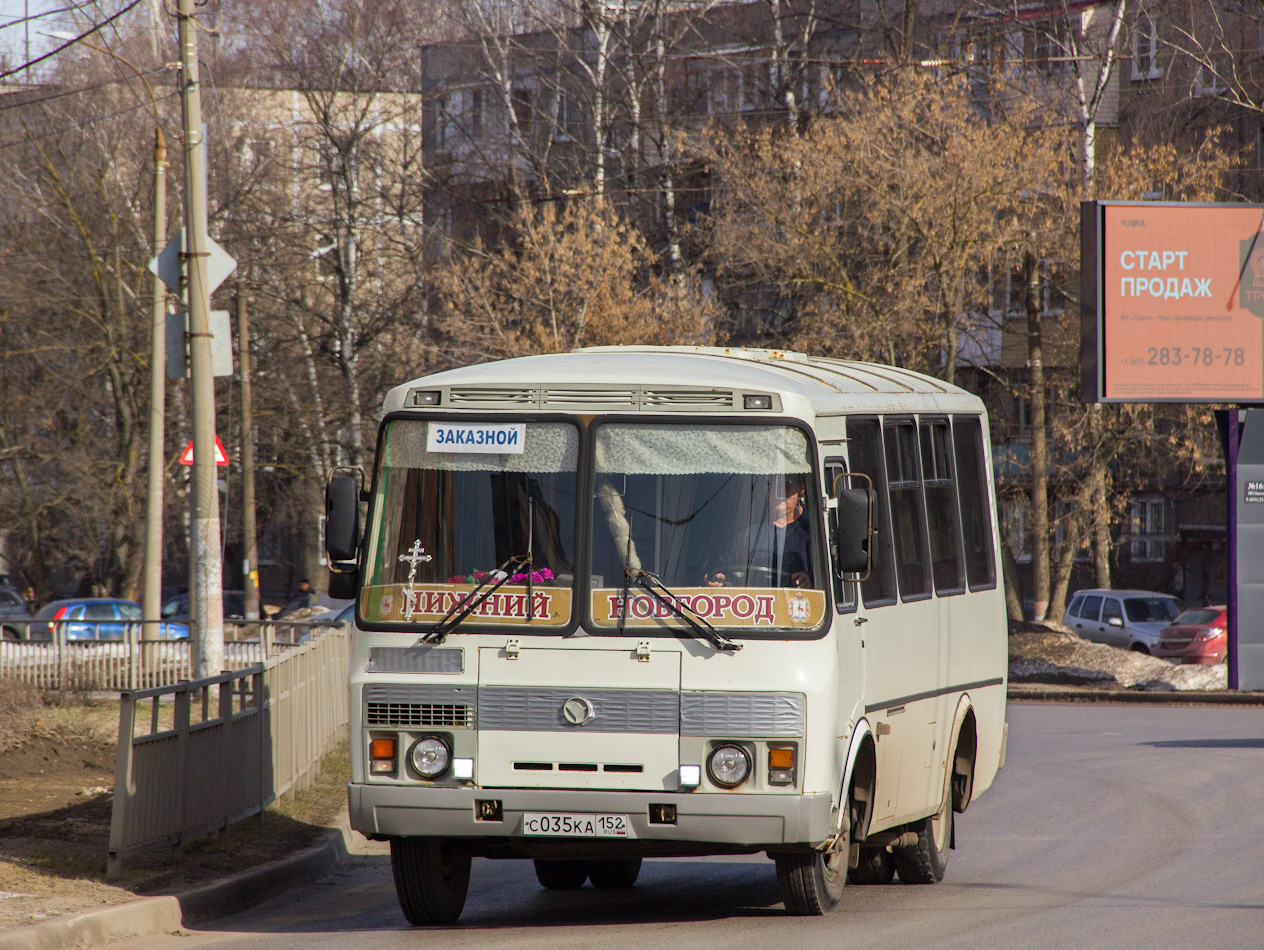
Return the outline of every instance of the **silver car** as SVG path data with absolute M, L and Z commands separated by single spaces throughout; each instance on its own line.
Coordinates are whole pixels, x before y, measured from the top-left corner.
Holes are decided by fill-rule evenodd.
M 1064 625 L 1084 639 L 1147 654 L 1151 654 L 1160 631 L 1172 622 L 1183 609 L 1181 602 L 1173 596 L 1149 591 L 1091 589 L 1076 592 L 1069 604 L 1063 619 Z

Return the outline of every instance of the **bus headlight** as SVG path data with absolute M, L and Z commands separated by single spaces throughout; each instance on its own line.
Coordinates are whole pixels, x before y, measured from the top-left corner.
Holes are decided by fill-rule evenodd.
M 448 768 L 451 761 L 451 752 L 447 742 L 436 736 L 427 736 L 420 739 L 412 748 L 410 756 L 413 767 L 423 778 L 434 779 L 443 774 Z
M 724 744 L 714 749 L 707 760 L 707 772 L 713 783 L 725 788 L 734 788 L 746 781 L 751 772 L 751 760 L 747 751 L 738 745 Z

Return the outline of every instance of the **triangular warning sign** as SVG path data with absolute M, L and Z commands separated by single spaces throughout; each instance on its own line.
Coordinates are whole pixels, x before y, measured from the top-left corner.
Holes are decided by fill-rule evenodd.
M 217 434 L 215 437 L 215 464 L 221 468 L 229 465 L 225 450 Z M 192 439 L 179 457 L 179 464 L 186 465 L 192 465 L 194 452 Z

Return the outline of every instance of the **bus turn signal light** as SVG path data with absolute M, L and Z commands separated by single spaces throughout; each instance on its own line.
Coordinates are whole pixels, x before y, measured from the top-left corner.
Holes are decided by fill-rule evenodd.
M 395 771 L 396 747 L 396 740 L 392 738 L 373 738 L 370 743 L 370 772 L 375 773 L 389 773 Z
M 769 775 L 769 783 L 775 785 L 789 785 L 794 783 L 795 753 L 794 748 L 770 748 L 768 753 Z

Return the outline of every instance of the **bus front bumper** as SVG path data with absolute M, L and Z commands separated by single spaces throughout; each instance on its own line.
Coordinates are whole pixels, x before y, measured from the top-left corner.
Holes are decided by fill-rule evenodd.
M 660 843 L 664 854 L 696 849 L 684 846 L 708 844 L 755 850 L 782 845 L 818 845 L 830 837 L 831 797 L 828 793 L 808 794 L 667 793 L 540 789 L 425 788 L 350 783 L 348 787 L 350 827 L 370 837 L 425 836 L 509 840 L 525 846 L 557 844 L 559 838 L 524 835 L 524 814 L 627 815 L 631 830 L 626 839 L 582 839 L 608 847 L 636 843 L 634 850 L 652 855 Z M 675 805 L 675 824 L 650 822 L 651 806 Z M 498 801 L 500 821 L 479 820 L 477 802 Z

